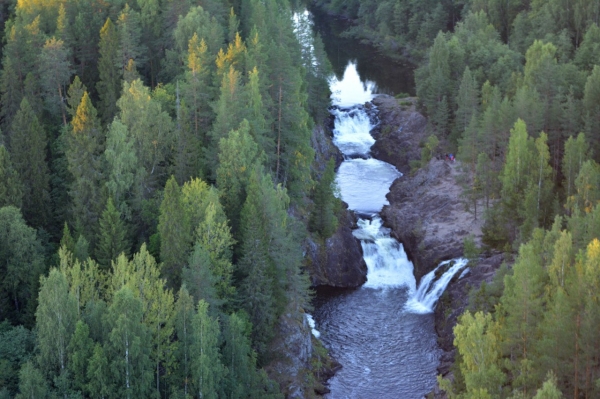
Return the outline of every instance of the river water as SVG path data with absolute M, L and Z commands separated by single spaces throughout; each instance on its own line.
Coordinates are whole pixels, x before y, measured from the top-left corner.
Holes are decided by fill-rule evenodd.
M 401 175 L 392 165 L 369 157 L 369 150 L 374 141 L 370 134 L 373 122 L 365 111 L 364 104 L 371 100 L 376 87 L 374 82 L 361 80 L 354 62 L 349 62 L 341 79 L 334 77 L 330 81 L 333 107 L 331 111 L 335 117 L 334 142 L 345 156 L 345 160 L 339 167 L 336 179 L 342 199 L 349 204 L 349 208 L 364 216 L 358 222 L 359 228 L 352 233 L 360 240 L 368 270 L 367 281 L 361 288 L 354 290 L 319 290 L 315 305 L 315 322 L 321 338 L 333 357 L 342 365 L 342 369 L 329 381 L 330 393 L 327 398 L 421 398 L 431 390 L 435 382 L 439 354 L 434 331 L 432 313 L 418 310 L 422 303 L 415 299 L 416 289 L 412 263 L 408 259 L 400 243 L 390 237 L 389 230 L 383 227 L 378 213 L 387 202 L 385 197 L 392 182 Z M 410 298 L 417 304 L 411 308 L 406 305 Z
M 378 213 L 387 202 L 386 196 L 393 181 L 401 176 L 394 166 L 370 157 L 369 152 L 374 140 L 370 133 L 377 121 L 366 110 L 365 105 L 379 92 L 392 93 L 402 90 L 411 91 L 412 87 L 399 78 L 401 88 L 394 88 L 368 79 L 361 75 L 361 62 L 371 63 L 359 57 L 352 59 L 345 45 L 346 62 L 342 73 L 338 72 L 330 80 L 332 107 L 330 111 L 335 118 L 333 141 L 345 158 L 338 170 L 336 180 L 341 197 L 361 218 L 353 234 L 361 243 L 368 270 L 367 282 L 356 290 L 345 290 L 320 288 L 317 293 L 314 315 L 315 332 L 342 367 L 328 383 L 331 391 L 326 397 L 331 399 L 352 398 L 410 399 L 424 397 L 435 386 L 436 372 L 440 354 L 434 330 L 433 307 L 454 274 L 465 270 L 466 260 L 444 262 L 434 271 L 423 278 L 420 286 L 416 287 L 413 268 L 401 244 L 391 237 L 389 229 L 383 227 Z M 335 40 L 324 36 L 327 51 L 336 50 Z M 333 57 L 339 62 L 339 50 Z M 326 30 L 321 29 L 321 34 L 332 34 Z

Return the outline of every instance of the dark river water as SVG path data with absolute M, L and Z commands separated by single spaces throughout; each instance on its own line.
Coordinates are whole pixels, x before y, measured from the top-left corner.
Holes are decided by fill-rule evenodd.
M 315 301 L 314 320 L 322 341 L 342 367 L 329 382 L 330 393 L 326 398 L 399 399 L 423 398 L 434 387 L 440 351 L 437 345 L 432 309 L 450 278 L 434 280 L 432 274 L 426 287 L 416 287 L 412 263 L 408 260 L 401 244 L 392 238 L 379 217 L 380 210 L 387 202 L 385 197 L 392 182 L 402 176 L 393 166 L 370 157 L 369 152 L 374 141 L 370 134 L 373 125 L 363 106 L 378 93 L 395 94 L 403 92 L 414 94 L 412 69 L 384 58 L 372 49 L 348 39 L 340 39 L 338 35 L 343 26 L 340 22 L 317 15 L 313 19 L 315 27 L 322 37 L 335 74 L 330 81 L 333 107 L 330 112 L 335 116 L 334 142 L 346 158 L 337 171 L 336 181 L 342 199 L 354 210 L 362 216 L 353 234 L 361 243 L 368 268 L 367 281 L 362 287 L 352 290 L 319 289 Z

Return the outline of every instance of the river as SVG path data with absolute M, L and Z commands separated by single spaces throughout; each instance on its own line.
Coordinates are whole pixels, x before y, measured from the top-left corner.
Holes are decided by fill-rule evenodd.
M 411 92 L 413 85 L 402 83 L 400 89 L 387 86 L 371 74 L 368 79 L 361 75 L 361 70 L 373 71 L 373 59 L 362 55 L 352 59 L 351 46 L 345 45 L 344 50 L 345 65 L 342 72 L 337 71 L 330 81 L 332 96 L 332 107 L 330 111 L 334 116 L 334 143 L 344 155 L 345 159 L 338 169 L 336 180 L 341 197 L 361 218 L 353 234 L 361 242 L 365 261 L 368 267 L 367 282 L 356 290 L 345 290 L 320 288 L 315 299 L 314 319 L 322 341 L 342 367 L 328 383 L 331 392 L 325 397 L 333 399 L 357 398 L 423 398 L 435 385 L 437 367 L 440 354 L 434 329 L 433 307 L 452 276 L 465 267 L 466 261 L 446 262 L 439 266 L 447 268 L 435 278 L 433 272 L 423 278 L 422 286 L 417 289 L 412 266 L 400 243 L 390 237 L 390 231 L 382 225 L 379 213 L 387 201 L 385 197 L 393 181 L 401 176 L 394 166 L 370 157 L 369 151 L 375 140 L 369 133 L 376 121 L 367 113 L 364 105 L 378 92 L 393 93 L 400 90 Z M 332 55 L 330 51 L 340 48 L 331 37 L 326 37 L 327 29 L 319 27 L 322 22 L 316 21 L 335 69 L 340 60 L 339 51 Z M 387 78 L 394 73 L 381 74 Z M 368 67 L 360 66 L 366 62 Z

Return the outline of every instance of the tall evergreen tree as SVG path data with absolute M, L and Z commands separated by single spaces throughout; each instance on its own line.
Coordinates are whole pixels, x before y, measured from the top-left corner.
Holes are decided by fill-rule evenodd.
M 109 124 L 117 113 L 118 109 L 116 103 L 120 95 L 120 89 L 122 70 L 117 66 L 119 51 L 119 36 L 115 27 L 111 19 L 107 18 L 106 22 L 100 31 L 100 36 L 99 49 L 100 57 L 98 65 L 99 76 L 99 80 L 96 85 L 96 89 L 100 98 L 99 107 L 99 111 L 103 125 Z
M 40 83 L 43 89 L 46 107 L 52 115 L 61 115 L 63 123 L 63 125 L 67 126 L 67 120 L 64 99 L 66 96 L 66 87 L 73 72 L 69 60 L 69 50 L 63 41 L 52 38 L 46 41 L 39 58 L 39 69 Z
M 47 155 L 47 140 L 46 133 L 26 98 L 24 98 L 11 126 L 10 150 L 14 166 L 24 186 L 23 199 L 23 214 L 27 221 L 35 226 L 43 226 L 48 222 L 49 214 L 49 182 L 50 178 L 49 171 L 46 161 Z
M 117 28 L 119 39 L 119 44 L 117 56 L 115 62 L 115 66 L 119 68 L 123 74 L 130 60 L 133 60 L 137 66 L 142 67 L 145 63 L 147 59 L 147 48 L 141 42 L 141 27 L 140 16 L 138 12 L 130 8 L 129 4 L 125 4 L 125 6 L 119 15 L 117 23 Z
M 168 278 L 171 287 L 179 287 L 181 283 L 181 272 L 183 267 L 187 261 L 192 241 L 190 223 L 189 219 L 184 209 L 182 198 L 181 189 L 173 176 L 167 182 L 165 187 L 163 200 L 160 207 L 160 214 L 158 227 L 158 231 L 161 237 L 161 260 L 163 263 L 164 273 Z
M 78 107 L 77 112 L 71 123 L 71 128 L 67 138 L 67 145 L 66 156 L 68 163 L 68 169 L 73 177 L 73 181 L 69 192 L 73 203 L 73 214 L 76 231 L 91 239 L 94 235 L 93 231 L 99 218 L 101 210 L 100 183 L 102 177 L 101 162 L 101 156 L 104 149 L 104 142 L 101 128 L 97 116 L 96 110 L 92 104 L 87 92 L 85 92 Z
M 3 183 L 0 187 L 0 207 L 12 205 L 20 209 L 22 203 L 23 191 L 23 185 L 17 172 L 14 168 L 10 158 L 10 154 L 6 149 L 4 145 L 0 144 L 0 179 Z
M 100 264 L 107 270 L 112 262 L 122 253 L 128 254 L 129 250 L 129 244 L 127 238 L 127 227 L 121 217 L 121 213 L 116 209 L 111 196 L 109 198 L 99 221 L 98 243 L 96 247 L 96 258 Z

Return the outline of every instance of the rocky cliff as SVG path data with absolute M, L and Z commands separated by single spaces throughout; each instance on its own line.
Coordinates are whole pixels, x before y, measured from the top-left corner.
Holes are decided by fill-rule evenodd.
M 420 160 L 421 146 L 426 137 L 426 120 L 415 108 L 413 98 L 399 99 L 388 96 L 380 96 L 373 100 L 380 123 L 372 133 L 377 141 L 372 150 L 372 156 L 395 165 L 404 175 L 394 182 L 387 196 L 389 204 L 380 212 L 385 224 L 392 229 L 392 233 L 403 245 L 414 266 L 417 282 L 442 261 L 463 256 L 463 240 L 470 236 L 477 245 L 481 245 L 481 230 L 483 219 L 479 213 L 476 218 L 473 209 L 468 208 L 463 196 L 463 189 L 460 183 L 461 176 L 460 163 L 433 159 L 424 167 L 410 173 L 411 161 Z M 461 279 L 456 278 L 450 284 L 435 309 L 435 324 L 443 354 L 439 369 L 439 373 L 446 376 L 454 360 L 453 331 L 459 315 L 463 313 L 468 303 L 469 289 L 479 287 L 483 281 L 490 282 L 503 260 L 502 255 L 497 253 L 483 253 L 476 266 L 471 268 L 469 273 Z
M 358 287 L 366 281 L 367 267 L 362 256 L 362 249 L 359 242 L 352 234 L 352 229 L 356 227 L 356 216 L 347 209 L 344 216 L 340 218 L 338 228 L 332 236 L 324 241 L 314 238 L 307 239 L 305 247 L 307 263 L 310 273 L 312 285 L 317 286 L 324 285 L 343 288 L 353 288 Z M 333 121 L 331 119 L 328 127 L 316 129 L 313 133 L 312 145 L 316 153 L 316 163 L 317 173 L 322 172 L 328 160 L 333 157 L 336 162 L 336 168 L 342 162 L 343 157 L 339 151 L 331 142 L 331 129 Z

